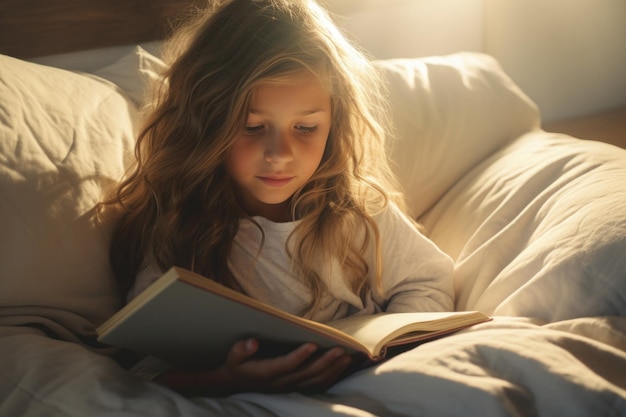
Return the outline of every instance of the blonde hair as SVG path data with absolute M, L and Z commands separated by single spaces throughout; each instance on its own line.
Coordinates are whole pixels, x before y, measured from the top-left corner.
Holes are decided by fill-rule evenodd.
M 109 203 L 123 208 L 111 248 L 112 264 L 120 279 L 128 285 L 147 262 L 155 262 L 164 270 L 173 265 L 186 267 L 233 288 L 240 289 L 229 270 L 227 261 L 240 219 L 248 217 L 239 204 L 225 166 L 230 147 L 245 125 L 251 92 L 258 85 L 308 71 L 318 76 L 331 93 L 331 129 L 322 161 L 314 175 L 292 198 L 292 216 L 300 221 L 287 243 L 295 270 L 312 291 L 311 301 L 302 314 L 311 313 L 326 288 L 316 271 L 316 265 L 333 257 L 339 258 L 350 288 L 362 298 L 369 289 L 367 275 L 373 273 L 380 280 L 380 262 L 369 266 L 365 258 L 365 250 L 372 242 L 380 259 L 379 234 L 372 214 L 384 207 L 389 198 L 400 201 L 385 153 L 385 127 L 388 119 L 377 73 L 365 56 L 344 38 L 325 11 L 312 0 L 232 0 L 213 2 L 191 22 L 185 22 L 170 43 L 167 72 L 151 112 L 138 138 L 136 149 L 136 165 L 119 187 L 116 195 Z

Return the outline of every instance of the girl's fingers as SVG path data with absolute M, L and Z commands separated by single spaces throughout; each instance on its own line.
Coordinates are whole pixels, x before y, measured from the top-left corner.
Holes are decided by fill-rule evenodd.
M 350 358 L 346 356 L 337 360 L 336 363 L 325 369 L 321 372 L 317 374 L 311 375 L 299 381 L 297 385 L 298 390 L 305 392 L 315 392 L 322 391 L 328 388 L 338 381 L 350 364 Z
M 296 387 L 309 389 L 324 388 L 335 382 L 343 373 L 351 363 L 351 358 L 340 348 L 334 348 L 324 354 L 310 363 L 296 370 L 281 377 L 276 378 L 274 386 L 278 388 L 288 388 L 292 389 Z
M 246 339 L 236 342 L 232 347 L 228 354 L 227 359 L 227 364 L 230 366 L 236 366 L 244 362 L 254 355 L 258 351 L 259 345 L 257 339 Z
M 276 358 L 269 359 L 265 361 L 267 365 L 273 372 L 276 377 L 280 377 L 282 375 L 286 375 L 291 374 L 301 367 L 303 363 L 311 357 L 317 350 L 317 345 L 310 343 L 305 343 L 287 354 Z
M 317 350 L 317 345 L 310 343 L 304 344 L 285 355 L 275 358 L 255 360 L 252 356 L 258 351 L 259 345 L 255 339 L 247 339 L 234 344 L 228 356 L 225 372 L 235 381 L 240 381 L 257 389 L 273 391 L 295 390 L 318 391 L 326 388 L 334 383 L 343 373 L 351 362 L 350 357 L 346 355 L 342 348 L 333 348 L 316 358 L 310 358 Z
M 272 380 L 292 373 L 302 365 L 317 349 L 316 345 L 309 343 L 304 344 L 285 355 L 280 357 L 265 359 L 256 359 L 252 356 L 257 352 L 259 347 L 258 342 L 254 339 L 249 339 L 235 343 L 228 355 L 227 361 L 225 365 L 229 373 L 237 377 L 248 379 L 266 381 L 271 384 Z

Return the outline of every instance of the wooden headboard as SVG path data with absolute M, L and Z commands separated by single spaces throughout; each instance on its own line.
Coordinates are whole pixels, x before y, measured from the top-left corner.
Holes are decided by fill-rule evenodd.
M 162 39 L 168 35 L 171 27 L 170 22 L 180 12 L 192 6 L 206 3 L 206 0 L 0 0 L 0 53 L 23 59 L 96 48 L 137 43 Z

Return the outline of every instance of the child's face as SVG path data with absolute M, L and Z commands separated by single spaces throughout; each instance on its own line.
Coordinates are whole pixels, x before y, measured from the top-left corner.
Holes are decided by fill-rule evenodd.
M 248 214 L 254 216 L 259 215 L 274 221 L 287 221 L 290 217 L 290 199 L 295 192 L 309 180 L 318 167 L 322 158 L 331 126 L 331 100 L 329 92 L 323 87 L 315 76 L 307 74 L 285 83 L 260 85 L 252 93 L 246 125 L 232 147 L 227 162 L 227 169 L 237 188 L 243 205 Z

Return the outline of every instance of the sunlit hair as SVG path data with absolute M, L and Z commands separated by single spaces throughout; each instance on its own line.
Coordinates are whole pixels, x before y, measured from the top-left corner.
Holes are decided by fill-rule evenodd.
M 321 164 L 309 182 L 296 192 L 292 200 L 292 216 L 300 221 L 287 243 L 295 271 L 311 289 L 312 299 L 302 314 L 311 313 L 326 288 L 317 273 L 318 265 L 338 256 L 351 290 L 362 297 L 369 291 L 367 275 L 381 276 L 380 262 L 369 266 L 364 258 L 366 249 L 372 242 L 380 259 L 378 228 L 371 217 L 391 199 L 399 199 L 387 162 L 385 147 L 386 106 L 382 98 L 380 81 L 369 61 L 342 36 L 325 11 L 311 0 L 235 0 L 213 2 L 194 21 L 186 22 L 171 41 L 167 57 L 168 69 L 137 142 L 136 165 L 123 182 L 111 203 L 121 207 L 122 213 L 111 248 L 114 270 L 123 282 L 130 283 L 147 262 L 156 262 L 163 270 L 175 265 L 188 268 L 233 288 L 239 289 L 228 267 L 228 259 L 240 219 L 249 217 L 239 204 L 233 184 L 225 168 L 225 161 L 232 145 L 245 126 L 252 90 L 265 83 L 285 81 L 308 72 L 316 75 L 331 94 L 331 129 Z

